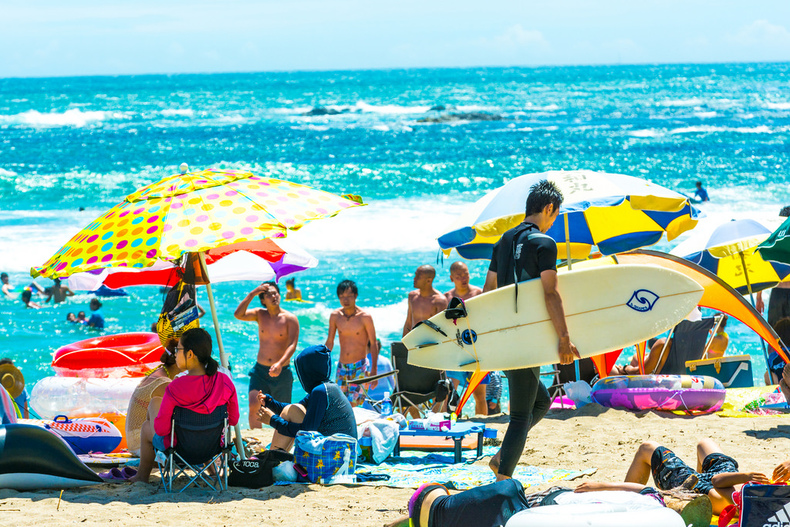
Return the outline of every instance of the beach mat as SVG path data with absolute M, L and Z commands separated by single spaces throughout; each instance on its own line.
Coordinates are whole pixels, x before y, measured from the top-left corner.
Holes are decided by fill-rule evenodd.
M 440 483 L 452 489 L 464 490 L 495 482 L 495 476 L 487 465 L 466 463 L 453 464 L 452 456 L 416 451 L 403 451 L 401 456 L 388 458 L 387 462 L 377 465 L 361 464 L 357 466 L 358 484 L 404 488 L 415 488 L 422 484 L 434 482 Z M 543 468 L 528 466 L 518 466 L 513 476 L 526 487 L 563 480 L 570 480 L 595 473 L 598 469 L 590 468 L 580 470 Z M 484 456 L 493 456 L 499 447 L 485 447 Z M 375 476 L 376 480 L 364 481 L 368 476 Z M 386 480 L 377 478 L 377 476 L 389 476 Z
M 401 450 L 412 450 L 439 451 L 454 450 L 455 446 L 454 440 L 448 437 L 430 436 L 400 436 L 400 446 Z M 469 434 L 463 438 L 461 445 L 463 450 L 476 450 L 478 441 L 478 434 Z

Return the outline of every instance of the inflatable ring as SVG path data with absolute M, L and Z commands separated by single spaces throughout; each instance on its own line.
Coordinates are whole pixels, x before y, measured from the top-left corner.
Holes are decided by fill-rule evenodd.
M 122 435 L 118 428 L 106 419 L 94 417 L 70 419 L 63 415 L 59 415 L 53 420 L 20 419 L 17 424 L 26 424 L 38 426 L 56 434 L 66 441 L 76 454 L 89 454 L 94 452 L 107 453 L 115 451 L 119 446 L 122 440 Z
M 635 376 L 612 376 L 604 378 L 595 383 L 591 395 L 592 400 L 605 407 L 635 411 L 650 410 L 699 412 L 708 413 L 717 411 L 722 407 L 726 393 L 724 387 L 720 381 L 712 377 L 702 376 L 676 375 L 637 375 Z
M 73 343 L 60 348 L 54 353 L 52 365 L 58 375 L 69 377 L 126 377 L 141 376 L 158 363 L 164 349 L 161 345 L 157 334 L 139 332 L 100 336 Z

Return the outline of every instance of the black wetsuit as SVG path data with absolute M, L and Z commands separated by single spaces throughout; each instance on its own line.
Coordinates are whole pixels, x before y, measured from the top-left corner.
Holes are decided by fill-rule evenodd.
M 528 431 L 544 417 L 550 406 L 550 397 L 547 389 L 540 381 L 540 367 L 504 371 L 509 383 L 510 414 L 510 423 L 505 434 L 501 448 L 499 474 L 511 476 L 524 449 Z M 535 224 L 523 223 L 506 232 L 494 247 L 489 271 L 497 272 L 497 286 L 501 287 L 523 281 L 540 277 L 541 272 L 548 270 L 556 270 L 557 249 L 554 240 L 541 232 Z

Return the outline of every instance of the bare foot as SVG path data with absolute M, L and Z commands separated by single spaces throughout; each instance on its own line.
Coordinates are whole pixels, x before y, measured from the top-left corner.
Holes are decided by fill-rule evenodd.
M 131 483 L 142 482 L 147 484 L 149 482 L 147 478 L 142 478 L 139 472 L 136 475 L 131 478 L 130 477 L 127 481 Z

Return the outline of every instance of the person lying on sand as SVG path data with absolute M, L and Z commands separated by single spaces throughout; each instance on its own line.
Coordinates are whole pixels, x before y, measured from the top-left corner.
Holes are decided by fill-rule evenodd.
M 509 519 L 517 513 L 530 508 L 574 502 L 593 503 L 606 498 L 602 493 L 591 493 L 588 501 L 578 495 L 578 490 L 560 487 L 553 487 L 541 492 L 526 495 L 521 483 L 514 479 L 506 479 L 451 495 L 445 487 L 437 483 L 421 485 L 408 502 L 408 516 L 404 516 L 384 527 L 498 527 L 507 523 Z M 686 505 L 683 516 L 686 525 L 698 525 L 707 527 L 711 518 L 710 505 L 697 500 L 693 507 L 690 503 Z M 656 500 L 656 507 L 666 506 L 660 494 L 655 488 L 643 487 L 635 492 Z
M 719 514 L 728 505 L 733 504 L 732 496 L 736 486 L 750 481 L 769 483 L 767 476 L 758 472 L 739 472 L 737 461 L 723 453 L 719 446 L 711 439 L 707 438 L 699 441 L 697 445 L 697 461 L 696 470 L 692 469 L 671 450 L 652 441 L 643 442 L 638 449 L 626 475 L 625 483 L 605 483 L 591 482 L 580 485 L 578 491 L 627 490 L 637 491 L 644 488 L 651 474 L 657 489 L 664 491 L 682 488 L 710 498 L 713 514 Z

